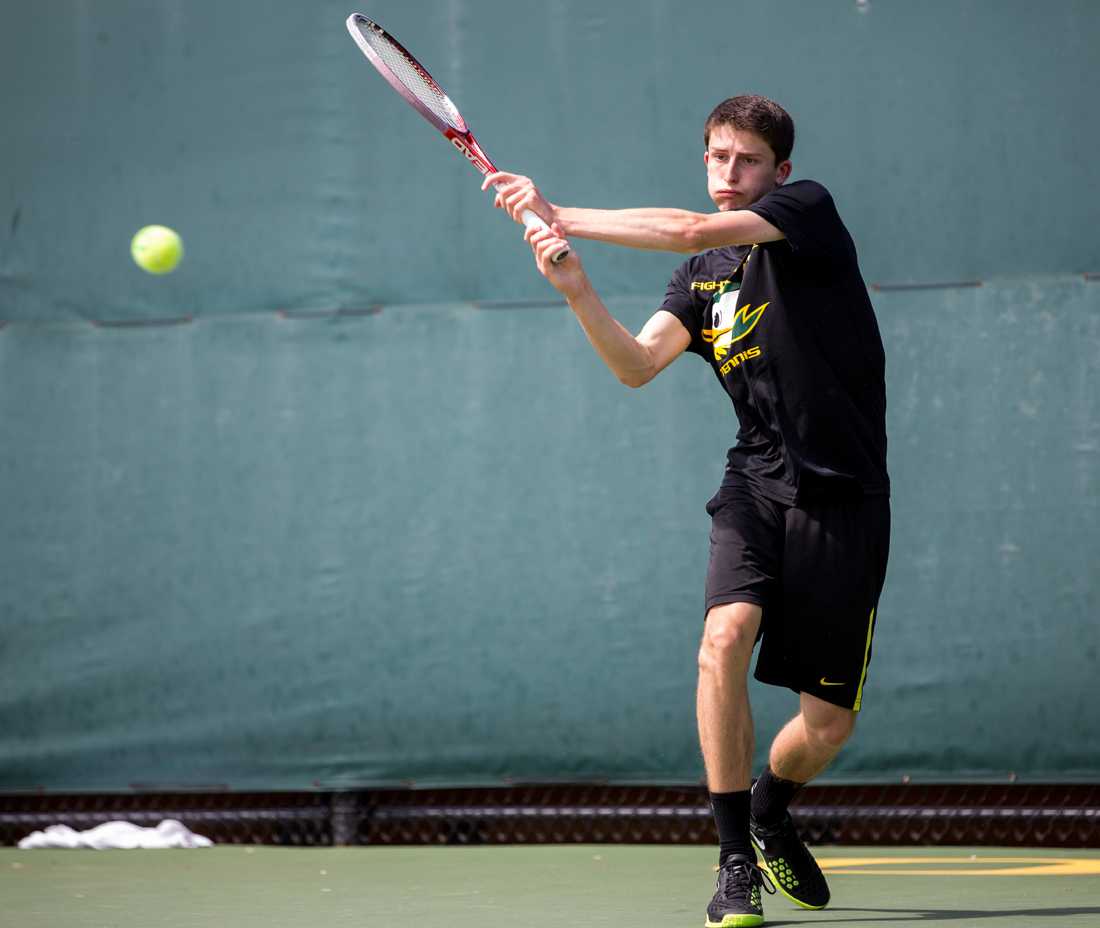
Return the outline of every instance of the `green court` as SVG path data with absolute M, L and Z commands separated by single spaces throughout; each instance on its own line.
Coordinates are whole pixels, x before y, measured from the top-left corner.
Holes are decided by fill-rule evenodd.
M 437 925 L 449 928 L 504 928 L 508 926 L 630 926 L 634 928 L 698 928 L 713 885 L 713 850 L 698 847 L 580 845 L 551 847 L 286 849 L 225 847 L 186 851 L 0 851 L 0 887 L 6 924 L 28 928 L 130 928 L 137 925 L 170 928 L 198 925 L 331 928 L 356 926 Z M 875 928 L 917 923 L 961 928 L 1035 926 L 1093 928 L 1100 923 L 1100 853 L 986 848 L 830 848 L 818 855 L 834 890 L 831 906 L 819 912 L 799 910 L 780 897 L 766 898 L 767 925 L 846 925 Z

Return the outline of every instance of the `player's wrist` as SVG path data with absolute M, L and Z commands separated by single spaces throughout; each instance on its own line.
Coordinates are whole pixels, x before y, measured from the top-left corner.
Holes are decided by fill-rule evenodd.
M 571 210 L 566 207 L 559 206 L 555 204 L 548 204 L 552 215 L 552 224 L 556 224 L 561 228 L 563 235 L 568 236 L 574 229 L 574 224 L 572 220 Z
M 562 294 L 571 305 L 582 302 L 595 296 L 595 291 L 585 272 L 581 269 L 567 281 L 563 281 L 559 289 Z

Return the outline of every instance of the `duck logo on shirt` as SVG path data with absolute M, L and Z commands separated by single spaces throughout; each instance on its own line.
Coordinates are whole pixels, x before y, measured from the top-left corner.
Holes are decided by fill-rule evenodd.
M 769 303 L 767 302 L 753 309 L 749 302 L 738 308 L 739 286 L 730 281 L 725 281 L 713 298 L 711 310 L 711 328 L 702 330 L 702 337 L 705 342 L 713 344 L 715 361 L 722 361 L 729 353 L 731 345 L 746 337 L 758 323 Z

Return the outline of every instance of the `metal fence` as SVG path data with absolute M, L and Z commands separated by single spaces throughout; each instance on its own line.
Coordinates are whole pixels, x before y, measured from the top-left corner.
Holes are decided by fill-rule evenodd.
M 714 844 L 716 837 L 704 789 L 698 786 L 520 785 L 477 789 L 399 789 L 300 793 L 141 793 L 98 795 L 0 794 L 0 844 L 12 845 L 31 832 L 58 823 L 82 830 L 116 819 L 149 826 L 171 817 L 220 844 L 263 844 L 295 846 L 465 844 L 624 843 Z M 891 785 L 809 786 L 797 798 L 791 812 L 812 844 L 965 845 L 1060 847 L 1100 847 L 1100 785 Z

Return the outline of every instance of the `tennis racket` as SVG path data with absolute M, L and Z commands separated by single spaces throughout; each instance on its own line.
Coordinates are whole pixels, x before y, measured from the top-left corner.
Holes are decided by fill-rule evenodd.
M 478 143 L 457 108 L 422 65 L 391 35 L 375 22 L 358 13 L 352 13 L 346 23 L 350 34 L 366 57 L 397 93 L 448 139 L 483 176 L 496 171 L 496 167 Z M 521 216 L 526 227 L 546 229 L 546 223 L 531 210 L 525 210 Z M 562 261 L 570 252 L 567 247 L 552 256 L 553 264 Z

